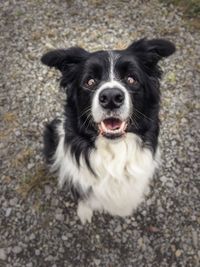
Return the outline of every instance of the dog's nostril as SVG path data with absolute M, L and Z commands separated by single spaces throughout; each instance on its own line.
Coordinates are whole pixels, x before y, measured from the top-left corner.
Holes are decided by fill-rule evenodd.
M 100 95 L 100 98 L 99 99 L 101 103 L 106 103 L 107 102 L 107 98 L 106 95 Z
M 124 94 L 117 94 L 114 99 L 115 103 L 117 103 L 121 104 L 124 100 Z

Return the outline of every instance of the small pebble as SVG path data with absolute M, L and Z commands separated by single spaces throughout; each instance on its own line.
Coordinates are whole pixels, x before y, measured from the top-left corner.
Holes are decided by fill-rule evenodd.
M 22 252 L 22 248 L 18 246 L 16 246 L 12 249 L 15 254 L 20 254 L 18 253 Z
M 175 253 L 176 257 L 180 257 L 182 253 L 182 252 L 179 248 L 178 251 L 177 249 Z
M 10 216 L 12 209 L 13 208 L 8 208 L 7 207 L 5 216 L 8 217 Z
M 1 260 L 5 261 L 7 257 L 6 254 L 5 249 L 1 248 L 0 249 L 0 260 Z
M 98 259 L 94 259 L 94 262 L 96 266 L 99 266 L 101 262 L 102 261 Z

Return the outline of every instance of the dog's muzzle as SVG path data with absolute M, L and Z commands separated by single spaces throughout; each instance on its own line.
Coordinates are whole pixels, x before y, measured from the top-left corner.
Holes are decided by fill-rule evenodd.
M 112 113 L 113 109 L 116 112 L 124 103 L 125 98 L 125 94 L 124 93 L 121 89 L 117 88 L 105 88 L 107 89 L 103 89 L 99 95 L 99 103 L 103 109 L 105 109 L 108 113 L 106 114 Z M 98 125 L 100 132 L 100 134 L 108 138 L 112 138 L 112 139 L 123 136 L 124 135 L 127 124 L 125 122 L 114 116 L 113 117 L 109 117 L 101 121 L 102 122 Z
M 118 86 L 104 86 L 97 91 L 94 97 L 92 105 L 92 113 L 94 120 L 97 125 L 99 130 L 99 134 L 107 138 L 113 139 L 121 137 L 124 135 L 127 128 L 128 123 L 128 119 L 130 116 L 131 110 L 130 97 L 126 89 L 122 85 L 117 83 Z
M 94 97 L 92 101 L 92 115 L 95 122 L 99 130 L 99 134 L 105 137 L 113 139 L 121 137 L 125 134 L 130 116 L 132 111 L 132 105 L 131 98 L 126 88 L 118 81 L 111 81 L 109 82 L 105 82 L 95 93 Z

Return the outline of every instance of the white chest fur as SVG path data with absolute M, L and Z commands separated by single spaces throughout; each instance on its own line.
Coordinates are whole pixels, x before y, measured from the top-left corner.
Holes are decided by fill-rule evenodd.
M 55 154 L 55 162 L 52 168 L 59 171 L 59 185 L 62 186 L 65 182 L 70 180 L 75 184 L 79 184 L 84 191 L 91 187 L 93 192 L 86 202 L 87 207 L 93 210 L 104 210 L 113 215 L 126 216 L 131 215 L 133 211 L 140 203 L 143 199 L 145 193 L 148 189 L 148 185 L 151 178 L 158 163 L 158 155 L 154 158 L 151 151 L 149 149 L 142 146 L 142 142 L 136 134 L 128 133 L 124 137 L 119 140 L 110 140 L 100 136 L 96 139 L 96 149 L 93 150 L 90 155 L 90 159 L 91 165 L 97 176 L 95 177 L 88 169 L 82 157 L 80 167 L 77 166 L 76 162 L 72 157 L 68 150 L 64 149 L 64 132 L 61 127 L 58 132 L 60 137 L 59 145 Z

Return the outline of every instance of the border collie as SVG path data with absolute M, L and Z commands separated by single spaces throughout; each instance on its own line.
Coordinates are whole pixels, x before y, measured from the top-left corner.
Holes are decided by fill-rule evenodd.
M 63 116 L 54 120 L 46 126 L 44 137 L 44 152 L 51 171 L 57 171 L 59 179 L 60 188 L 67 182 L 74 196 L 78 197 L 78 206 L 77 213 L 82 223 L 91 222 L 93 211 L 104 211 L 112 215 L 123 216 L 130 216 L 142 201 L 148 190 L 149 183 L 159 162 L 158 138 L 159 130 L 160 79 L 162 72 L 158 64 L 159 60 L 170 55 L 175 52 L 175 44 L 163 39 L 142 39 L 133 43 L 124 50 L 98 51 L 91 53 L 79 47 L 72 47 L 68 49 L 59 49 L 48 52 L 41 59 L 42 63 L 50 67 L 54 67 L 61 72 L 60 86 L 66 89 L 67 98 Z

